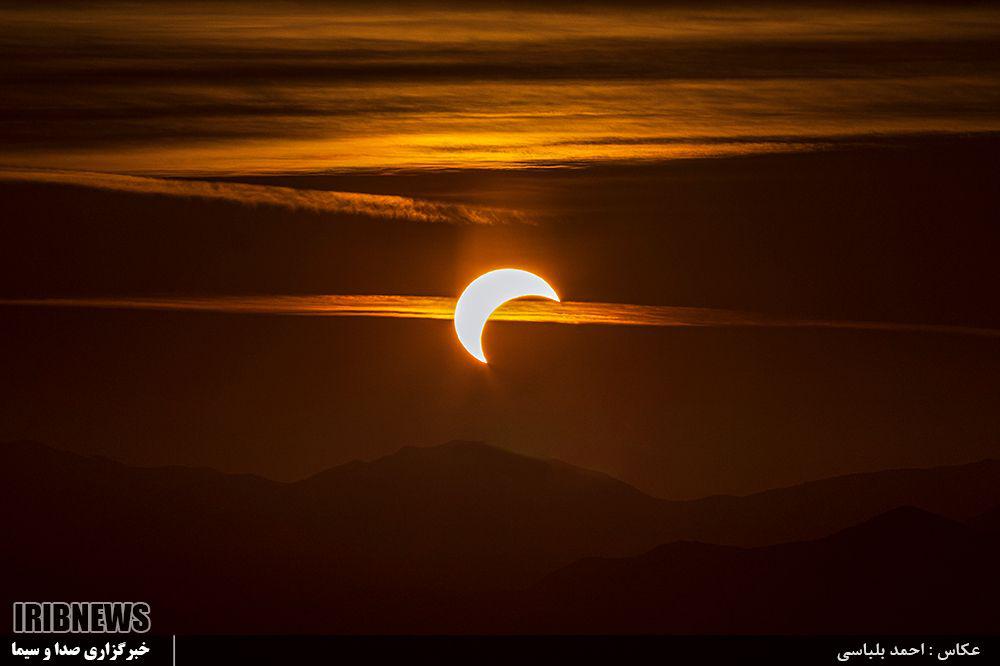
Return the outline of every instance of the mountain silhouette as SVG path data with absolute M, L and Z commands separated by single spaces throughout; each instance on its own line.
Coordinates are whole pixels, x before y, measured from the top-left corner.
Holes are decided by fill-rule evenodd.
M 714 497 L 689 502 L 656 499 L 608 476 L 555 461 L 527 457 L 475 442 L 456 442 L 432 448 L 406 448 L 376 461 L 348 463 L 294 483 L 280 483 L 250 475 L 231 475 L 204 468 L 127 466 L 104 458 L 76 455 L 25 441 L 0 445 L 0 502 L 13 509 L 7 524 L 12 546 L 3 550 L 4 585 L 12 600 L 29 598 L 142 599 L 152 602 L 158 620 L 178 632 L 387 632 L 502 631 L 533 615 L 524 609 L 561 603 L 558 578 L 596 561 L 580 558 L 646 558 L 662 549 L 697 552 L 699 557 L 727 557 L 749 547 L 823 537 L 905 504 L 960 520 L 969 520 L 1000 505 L 1000 464 L 992 461 L 926 470 L 897 470 L 835 478 L 743 497 Z M 857 548 L 875 548 L 878 544 L 863 542 Z M 696 581 L 694 570 L 680 573 Z
M 969 521 L 969 524 L 981 530 L 985 531 L 1000 532 L 1000 505 L 995 507 L 976 516 Z
M 748 549 L 691 542 L 665 544 L 635 558 L 588 558 L 548 576 L 532 588 L 520 619 L 530 630 L 565 633 L 603 633 L 900 634 L 998 633 L 1000 621 L 993 609 L 1000 587 L 996 569 L 1000 556 L 1000 543 L 994 535 L 912 507 L 901 507 L 822 539 Z

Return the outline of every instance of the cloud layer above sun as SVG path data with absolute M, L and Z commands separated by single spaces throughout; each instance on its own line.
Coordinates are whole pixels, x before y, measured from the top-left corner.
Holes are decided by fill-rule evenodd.
M 99 5 L 49 4 L 0 9 L 0 36 L 5 62 L 0 115 L 5 137 L 0 163 L 17 166 L 159 174 L 280 173 L 335 170 L 544 166 L 788 150 L 902 134 L 990 132 L 1000 130 L 1000 10 L 978 4 L 861 4 L 835 9 L 800 5 L 710 7 L 700 3 L 661 9 L 616 4 L 608 7 L 540 4 L 531 10 L 494 8 L 471 10 L 430 3 L 397 6 L 233 3 L 199 4 L 157 3 Z

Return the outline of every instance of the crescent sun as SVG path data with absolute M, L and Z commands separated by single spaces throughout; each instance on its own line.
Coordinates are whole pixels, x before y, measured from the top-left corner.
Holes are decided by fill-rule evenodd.
M 487 322 L 494 311 L 507 301 L 518 298 L 533 296 L 559 301 L 559 297 L 547 282 L 535 274 L 519 269 L 499 269 L 483 274 L 468 285 L 457 301 L 454 314 L 454 324 L 459 341 L 470 354 L 483 363 L 488 363 L 482 347 L 482 332 Z

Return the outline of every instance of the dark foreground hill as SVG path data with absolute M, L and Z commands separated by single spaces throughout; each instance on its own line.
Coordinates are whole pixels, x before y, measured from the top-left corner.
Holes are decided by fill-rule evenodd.
M 902 507 L 822 539 L 748 549 L 691 542 L 671 542 L 635 558 L 586 559 L 546 577 L 527 594 L 530 614 L 524 624 L 533 630 L 562 633 L 635 633 L 884 634 L 994 634 L 1000 631 L 1000 618 L 994 610 L 1000 589 L 998 537 L 912 507 Z
M 629 629 L 609 620 L 582 625 L 565 604 L 585 608 L 554 581 L 578 569 L 564 569 L 583 557 L 632 558 L 669 541 L 689 540 L 749 547 L 815 538 L 831 534 L 899 506 L 910 505 L 962 521 L 985 515 L 1000 504 L 1000 464 L 994 461 L 926 470 L 900 470 L 842 477 L 744 497 L 718 497 L 689 502 L 658 500 L 609 477 L 554 461 L 529 458 L 480 444 L 458 442 L 428 449 L 407 448 L 372 463 L 349 463 L 296 483 L 276 483 L 258 477 L 179 467 L 133 468 L 101 458 L 80 456 L 29 443 L 0 445 L 0 505 L 7 507 L 8 546 L 2 551 L 3 589 L 13 599 L 141 599 L 151 601 L 160 626 L 181 632 L 350 632 L 531 631 L 562 617 L 564 630 L 616 631 Z M 693 586 L 712 577 L 680 562 L 671 565 L 690 595 L 719 596 L 716 588 Z M 837 549 L 846 561 L 868 560 L 898 541 Z M 656 630 L 697 630 L 680 616 L 654 615 Z M 732 612 L 731 626 L 756 631 L 758 614 Z M 668 549 L 705 548 L 707 553 L 743 554 L 756 551 L 673 543 Z M 600 577 L 579 582 L 598 598 L 607 587 Z M 628 593 L 639 604 L 661 604 L 664 598 Z M 811 566 L 818 574 L 831 564 L 817 553 Z M 807 608 L 823 604 L 818 597 L 797 600 Z M 703 629 L 711 631 L 718 619 L 703 615 Z M 733 572 L 756 570 L 732 562 Z

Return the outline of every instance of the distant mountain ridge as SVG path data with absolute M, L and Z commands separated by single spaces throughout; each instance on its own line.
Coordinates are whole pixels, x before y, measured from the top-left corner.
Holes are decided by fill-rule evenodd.
M 1000 533 L 982 531 L 913 507 L 901 507 L 821 539 L 746 549 L 684 541 L 662 545 L 640 556 L 629 558 L 589 558 L 549 575 L 533 587 L 524 606 L 532 610 L 521 620 L 533 630 L 560 633 L 600 633 L 837 634 L 994 634 L 1000 631 L 1000 618 L 994 611 L 1000 590 Z
M 17 508 L 7 520 L 13 543 L 2 555 L 6 578 L 1 586 L 15 595 L 92 598 L 118 590 L 129 598 L 150 598 L 170 622 L 193 631 L 430 631 L 471 626 L 481 609 L 468 609 L 469 599 L 490 599 L 499 613 L 507 600 L 583 558 L 637 558 L 661 545 L 683 540 L 747 547 L 824 537 L 906 504 L 961 521 L 989 515 L 1000 503 L 1000 462 L 990 461 L 924 470 L 898 470 L 834 478 L 743 497 L 715 497 L 692 501 L 657 500 L 614 478 L 553 460 L 534 459 L 475 442 L 455 442 L 431 448 L 406 448 L 376 461 L 347 463 L 294 483 L 281 483 L 250 475 L 230 475 L 204 468 L 140 468 L 22 442 L 0 445 L 0 504 Z M 295 607 L 293 616 L 277 619 L 273 609 Z M 477 626 L 487 631 L 492 625 L 480 617 Z

